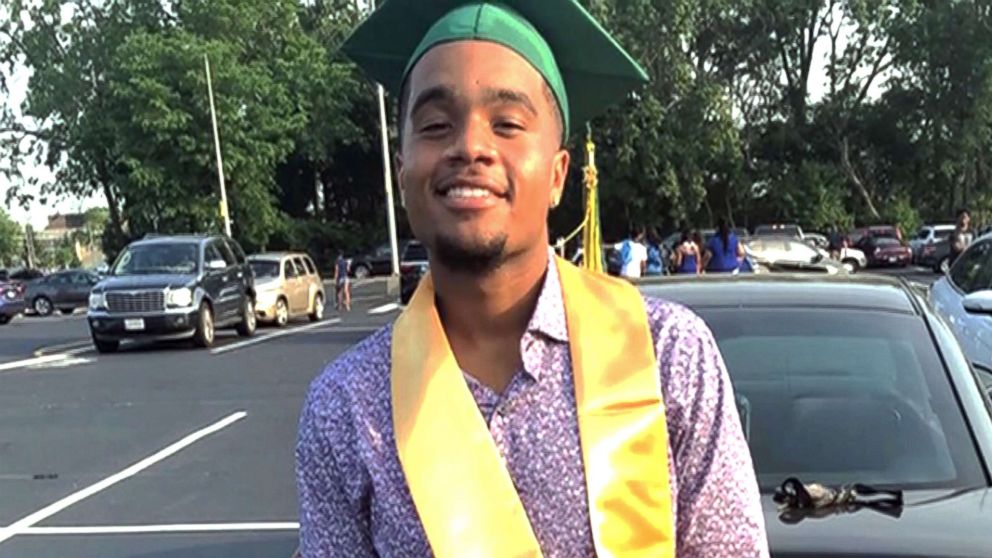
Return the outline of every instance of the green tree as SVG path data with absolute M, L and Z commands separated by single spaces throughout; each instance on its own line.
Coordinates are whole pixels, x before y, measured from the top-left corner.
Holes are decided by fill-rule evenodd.
M 24 243 L 23 231 L 20 225 L 12 219 L 4 209 L 0 206 L 0 266 L 7 267 L 20 264 L 23 256 Z

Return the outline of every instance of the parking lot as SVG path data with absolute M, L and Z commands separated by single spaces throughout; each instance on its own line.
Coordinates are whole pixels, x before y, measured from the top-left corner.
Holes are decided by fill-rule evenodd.
M 72 558 L 288 557 L 295 548 L 297 520 L 293 459 L 298 414 L 308 384 L 328 362 L 395 316 L 399 307 L 374 283 L 356 288 L 353 312 L 344 315 L 329 309 L 324 322 L 295 321 L 286 329 L 263 328 L 248 341 L 225 331 L 211 350 L 193 350 L 184 344 L 125 347 L 119 354 L 99 355 L 90 347 L 85 316 L 21 317 L 0 332 L 0 557 L 58 556 Z M 909 269 L 890 272 L 923 283 L 936 277 L 923 269 Z
M 193 350 L 184 344 L 125 347 L 119 354 L 99 355 L 90 347 L 84 315 L 18 318 L 0 333 L 0 557 L 258 557 L 289 556 L 295 548 L 297 514 L 293 469 L 293 453 L 299 409 L 309 381 L 333 358 L 395 316 L 396 304 L 375 284 L 357 288 L 352 312 L 344 315 L 329 308 L 326 320 L 313 324 L 303 320 L 283 329 L 263 328 L 248 341 L 225 331 L 211 350 Z

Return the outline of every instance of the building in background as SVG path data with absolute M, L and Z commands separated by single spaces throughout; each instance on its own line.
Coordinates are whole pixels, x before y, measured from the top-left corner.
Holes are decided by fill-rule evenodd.
M 80 266 L 86 268 L 95 268 L 105 263 L 105 258 L 101 248 L 101 238 L 105 221 L 98 213 L 92 210 L 85 213 L 56 214 L 49 217 L 48 225 L 42 231 L 31 231 L 29 235 L 33 242 L 33 251 L 37 258 L 39 267 L 60 268 Z

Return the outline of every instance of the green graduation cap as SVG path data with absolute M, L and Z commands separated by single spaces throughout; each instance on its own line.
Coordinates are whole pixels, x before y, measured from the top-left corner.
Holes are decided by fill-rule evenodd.
M 648 80 L 646 73 L 576 0 L 387 0 L 360 25 L 346 42 L 342 49 L 373 79 L 381 83 L 394 95 L 398 95 L 408 73 L 424 53 L 439 44 L 462 40 L 491 41 L 513 49 L 532 65 L 546 80 L 560 107 L 567 137 L 570 126 L 577 126 L 595 116 Z

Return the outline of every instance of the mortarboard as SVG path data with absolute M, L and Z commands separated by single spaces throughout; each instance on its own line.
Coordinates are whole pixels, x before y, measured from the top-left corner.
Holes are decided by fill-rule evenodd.
M 579 125 L 597 115 L 648 79 L 646 73 L 576 0 L 387 0 L 356 29 L 343 46 L 343 51 L 372 78 L 382 84 L 392 95 L 398 95 L 408 73 L 423 54 L 435 45 L 462 40 L 479 40 L 496 42 L 514 50 L 530 63 L 544 78 L 558 101 L 562 114 L 566 137 L 571 126 Z

